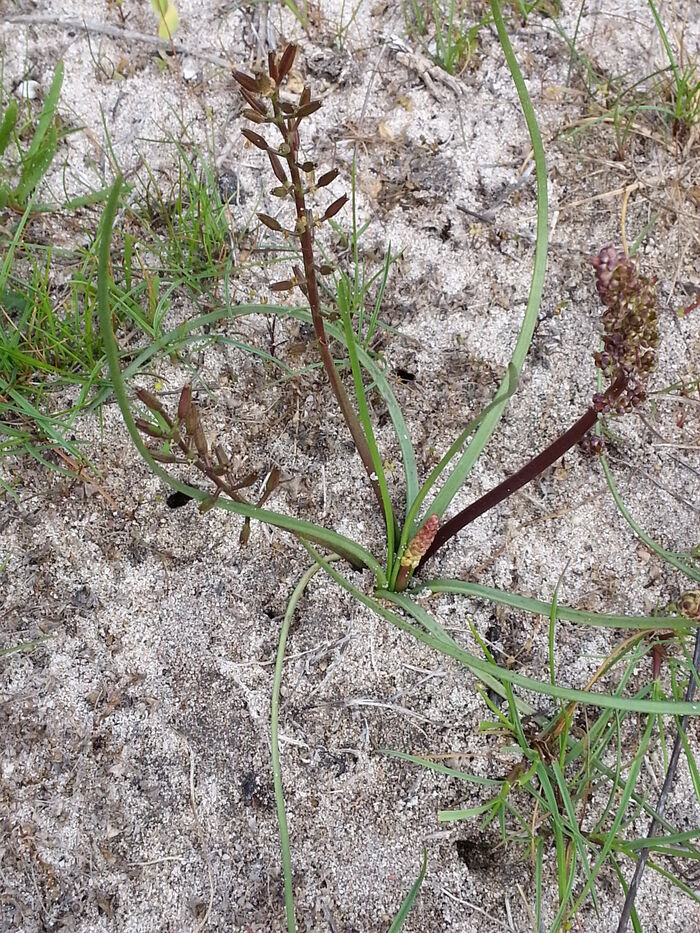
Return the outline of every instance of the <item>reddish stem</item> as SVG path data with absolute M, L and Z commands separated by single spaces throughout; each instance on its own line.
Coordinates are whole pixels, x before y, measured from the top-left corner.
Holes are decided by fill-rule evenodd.
M 572 426 L 544 450 L 515 473 L 510 475 L 501 483 L 457 514 L 439 529 L 432 543 L 421 561 L 420 567 L 447 542 L 473 521 L 530 482 L 558 460 L 571 448 L 581 441 L 586 434 L 595 424 L 598 418 L 598 411 L 591 406 Z M 618 397 L 627 386 L 628 376 L 621 372 L 605 393 L 610 402 Z

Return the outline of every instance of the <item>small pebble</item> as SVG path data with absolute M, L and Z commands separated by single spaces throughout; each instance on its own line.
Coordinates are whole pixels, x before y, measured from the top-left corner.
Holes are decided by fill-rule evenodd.
M 26 80 L 19 83 L 15 92 L 20 99 L 33 100 L 37 98 L 40 87 L 39 82 L 32 80 Z
M 199 70 L 195 61 L 192 57 L 185 57 L 182 62 L 181 71 L 183 79 L 189 82 L 197 80 L 201 77 Z

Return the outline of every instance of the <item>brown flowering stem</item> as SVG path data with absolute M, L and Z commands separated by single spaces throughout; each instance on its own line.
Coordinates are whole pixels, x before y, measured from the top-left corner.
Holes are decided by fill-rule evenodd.
M 518 471 L 507 477 L 504 481 L 461 511 L 441 527 L 419 563 L 420 567 L 447 542 L 472 522 L 529 483 L 559 459 L 570 449 L 580 442 L 596 423 L 599 416 L 598 408 L 592 406 L 571 427 L 540 453 Z M 628 381 L 628 375 L 620 373 L 604 395 L 609 402 L 613 402 L 626 388 Z
M 313 247 L 313 218 L 307 210 L 303 185 L 297 161 L 298 141 L 286 125 L 277 101 L 273 99 L 273 106 L 278 125 L 289 151 L 285 158 L 289 170 L 297 217 L 297 231 L 301 247 L 304 270 L 305 287 L 315 333 L 322 361 L 338 404 L 368 476 L 383 515 L 384 511 L 382 497 L 369 446 L 360 422 L 354 410 L 340 378 L 328 346 L 318 289 Z

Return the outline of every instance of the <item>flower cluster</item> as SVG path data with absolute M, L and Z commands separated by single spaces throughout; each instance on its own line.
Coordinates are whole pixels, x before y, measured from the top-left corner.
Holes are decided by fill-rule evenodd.
M 623 377 L 625 385 L 620 393 L 597 393 L 592 400 L 595 411 L 624 413 L 640 406 L 646 398 L 646 378 L 656 365 L 656 348 L 658 341 L 658 318 L 657 314 L 655 280 L 640 275 L 634 262 L 614 246 L 608 245 L 591 261 L 596 271 L 596 284 L 600 299 L 605 308 L 602 318 L 603 328 L 603 349 L 594 355 L 596 364 L 611 381 Z

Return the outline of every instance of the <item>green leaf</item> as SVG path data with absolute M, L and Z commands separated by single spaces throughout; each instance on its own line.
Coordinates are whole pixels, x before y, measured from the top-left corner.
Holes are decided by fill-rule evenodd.
M 411 909 L 426 875 L 427 869 L 427 852 L 424 848 L 423 853 L 423 864 L 419 876 L 403 902 L 389 930 L 389 933 L 399 933 Z
M 30 150 L 25 159 L 20 179 L 12 195 L 13 200 L 19 205 L 23 205 L 31 193 L 37 186 L 49 168 L 56 152 L 57 142 L 57 132 L 53 127 L 47 132 L 42 147 L 34 151 Z
M 46 96 L 30 147 L 25 156 L 25 161 L 38 154 L 44 139 L 52 123 L 59 100 L 64 76 L 64 67 L 63 62 L 59 62 L 56 67 L 50 88 Z
M 519 376 L 532 339 L 542 296 L 546 270 L 548 239 L 547 227 L 548 221 L 547 180 L 545 152 L 535 113 L 523 78 L 508 38 L 498 1 L 492 0 L 491 7 L 497 31 L 513 81 L 516 87 L 527 125 L 534 155 L 537 185 L 537 226 L 534 264 L 528 301 L 522 325 L 511 359 L 515 372 Z M 427 510 L 428 514 L 436 513 L 441 517 L 462 485 L 490 438 L 502 415 L 507 401 L 510 378 L 509 374 L 500 385 L 493 400 L 498 403 L 489 413 L 476 432 L 472 441 L 460 458 L 453 472 Z
M 556 619 L 598 627 L 639 630 L 670 629 L 679 632 L 688 631 L 692 624 L 686 619 L 670 616 L 643 616 L 603 614 L 566 607 L 556 603 Z M 552 603 L 521 596 L 479 584 L 464 581 L 445 579 L 434 579 L 423 582 L 411 593 L 418 593 L 423 587 L 434 593 L 450 593 L 471 596 L 546 617 L 550 617 L 552 610 Z
M 18 110 L 18 103 L 12 98 L 8 104 L 0 127 L 0 157 L 4 154 L 12 134 L 17 122 Z

